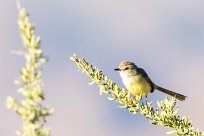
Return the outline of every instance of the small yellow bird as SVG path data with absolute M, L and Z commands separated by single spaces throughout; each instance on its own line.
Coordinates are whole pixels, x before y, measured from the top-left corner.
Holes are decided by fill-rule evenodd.
M 119 71 L 121 77 L 124 84 L 128 91 L 130 91 L 134 96 L 139 95 L 145 96 L 146 98 L 146 103 L 147 101 L 147 96 L 150 91 L 151 93 L 156 89 L 171 96 L 172 96 L 181 101 L 185 100 L 186 96 L 183 95 L 166 89 L 159 86 L 153 83 L 147 74 L 143 69 L 138 67 L 132 62 L 126 61 L 124 61 L 120 63 L 119 68 L 114 69 L 115 71 Z

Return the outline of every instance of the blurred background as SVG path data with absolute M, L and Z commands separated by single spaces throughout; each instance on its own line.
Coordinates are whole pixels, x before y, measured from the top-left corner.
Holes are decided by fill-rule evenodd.
M 74 63 L 68 59 L 74 53 L 84 58 L 93 65 L 98 67 L 110 78 L 122 87 L 124 87 L 118 73 L 113 70 L 122 60 L 129 60 L 134 62 L 140 67 L 144 68 L 154 82 L 166 88 L 179 92 L 188 96 L 187 100 L 183 102 L 178 102 L 178 107 L 180 108 L 179 115 L 185 115 L 193 121 L 193 125 L 203 131 L 204 113 L 204 49 L 204 0 L 198 0 L 194 1 L 190 0 L 168 0 L 164 1 L 160 0 L 152 1 L 126 0 L 53 0 L 36 0 L 34 1 L 22 0 L 21 4 L 30 14 L 30 19 L 36 23 L 37 27 L 36 31 L 37 35 L 41 36 L 44 53 L 49 56 L 49 62 L 43 66 L 43 81 L 45 85 L 44 89 L 46 100 L 44 104 L 52 106 L 55 110 L 54 115 L 48 118 L 48 125 L 52 130 L 52 136 L 125 136 L 134 136 L 138 135 L 143 136 L 149 135 L 154 136 L 164 136 L 168 130 L 160 126 L 159 127 L 151 125 L 148 120 L 139 114 L 132 115 L 122 109 L 116 108 L 117 103 L 108 100 L 106 95 L 100 96 L 97 85 L 88 86 L 90 78 L 78 71 Z M 17 21 L 18 14 L 15 1 L 9 0 L 0 0 L 0 69 L 0 117 L 1 121 L 0 126 L 0 136 L 10 136 L 15 135 L 15 131 L 21 129 L 22 121 L 20 117 L 11 110 L 6 109 L 6 97 L 9 95 L 20 99 L 23 97 L 16 92 L 18 86 L 13 85 L 13 80 L 18 79 L 20 70 L 25 61 L 21 56 L 17 56 L 10 53 L 11 50 L 23 50 L 23 48 L 18 30 Z M 149 100 L 155 102 L 163 99 L 167 96 L 157 91 L 156 91 L 149 95 Z

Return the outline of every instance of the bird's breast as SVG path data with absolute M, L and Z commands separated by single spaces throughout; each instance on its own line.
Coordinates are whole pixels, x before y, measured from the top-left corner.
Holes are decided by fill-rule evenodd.
M 145 96 L 151 91 L 151 87 L 149 83 L 140 75 L 135 75 L 121 74 L 121 77 L 124 84 L 128 91 L 129 91 L 134 95 L 145 95 Z

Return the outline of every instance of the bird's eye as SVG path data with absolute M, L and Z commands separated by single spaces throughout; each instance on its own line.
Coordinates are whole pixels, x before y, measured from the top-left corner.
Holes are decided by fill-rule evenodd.
M 123 70 L 128 70 L 130 68 L 128 67 L 127 67 Z

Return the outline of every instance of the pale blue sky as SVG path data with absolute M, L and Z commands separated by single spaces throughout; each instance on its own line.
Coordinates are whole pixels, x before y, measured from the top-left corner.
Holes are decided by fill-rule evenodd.
M 154 82 L 164 87 L 189 96 L 185 102 L 177 102 L 180 109 L 180 115 L 185 115 L 193 120 L 194 126 L 199 128 L 204 131 L 203 122 L 204 106 L 204 71 L 204 0 L 199 0 L 195 1 L 189 0 L 168 0 L 164 1 L 160 0 L 152 1 L 126 0 L 54 0 L 50 1 L 46 0 L 40 1 L 41 0 L 30 1 L 22 0 L 21 2 L 30 14 L 30 19 L 36 23 L 37 27 L 37 34 L 41 36 L 42 40 L 42 44 L 45 54 L 49 56 L 49 62 L 43 68 L 44 75 L 43 78 L 45 85 L 46 103 L 55 108 L 55 114 L 48 118 L 48 124 L 52 129 L 52 136 L 124 136 L 145 136 L 150 134 L 153 136 L 164 136 L 167 130 L 163 128 L 150 125 L 149 121 L 139 114 L 133 116 L 126 111 L 116 108 L 117 103 L 112 101 L 108 101 L 106 95 L 99 96 L 97 85 L 89 86 L 86 84 L 91 81 L 87 76 L 78 72 L 74 63 L 68 59 L 74 53 L 85 58 L 87 61 L 101 69 L 108 77 L 112 79 L 119 85 L 124 87 L 118 73 L 112 70 L 123 60 L 129 60 L 134 62 L 139 66 L 144 68 Z M 15 135 L 15 130 L 21 128 L 21 119 L 12 111 L 5 108 L 6 97 L 9 95 L 22 98 L 16 91 L 17 87 L 13 84 L 13 80 L 18 78 L 19 72 L 24 62 L 23 58 L 10 54 L 10 50 L 19 50 L 23 49 L 16 22 L 17 18 L 17 11 L 15 1 L 7 0 L 0 0 L 0 64 L 1 69 L 0 72 L 0 115 L 1 119 L 0 128 L 0 135 L 5 136 L 10 136 Z M 166 95 L 155 91 L 155 93 L 149 95 L 149 100 L 156 102 L 163 99 Z

